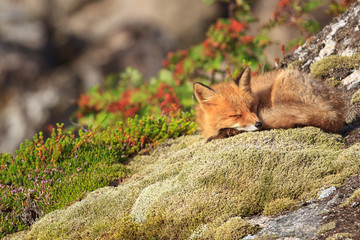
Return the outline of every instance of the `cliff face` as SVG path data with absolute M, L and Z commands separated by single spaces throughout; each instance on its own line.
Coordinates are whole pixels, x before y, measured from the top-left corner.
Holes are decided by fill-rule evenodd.
M 30 231 L 18 234 L 7 239 L 141 239 L 225 239 L 232 239 L 244 237 L 248 235 L 285 237 L 289 236 L 305 239 L 314 238 L 321 224 L 320 213 L 330 209 L 331 205 L 318 201 L 305 208 L 301 205 L 319 197 L 322 189 L 340 185 L 343 180 L 352 175 L 360 173 L 360 143 L 344 149 L 345 143 L 340 135 L 325 133 L 316 128 L 307 127 L 298 129 L 265 131 L 241 134 L 231 138 L 206 143 L 201 136 L 188 136 L 168 141 L 157 148 L 149 155 L 138 155 L 131 160 L 129 166 L 134 173 L 132 177 L 117 187 L 109 187 L 97 190 L 91 193 L 84 199 L 65 209 L 55 211 L 45 216 L 32 226 Z M 280 220 L 267 218 L 251 217 L 259 213 L 274 215 L 284 211 L 293 211 Z

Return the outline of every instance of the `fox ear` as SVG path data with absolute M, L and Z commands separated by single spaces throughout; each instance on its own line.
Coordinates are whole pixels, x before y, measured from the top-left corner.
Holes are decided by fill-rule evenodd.
M 204 103 L 209 102 L 211 98 L 215 95 L 216 95 L 216 92 L 211 88 L 207 86 L 197 82 L 193 85 L 194 94 L 199 103 Z
M 246 91 L 251 92 L 250 82 L 251 78 L 251 71 L 250 67 L 246 67 L 236 79 L 234 79 L 235 84 L 241 88 L 242 89 Z

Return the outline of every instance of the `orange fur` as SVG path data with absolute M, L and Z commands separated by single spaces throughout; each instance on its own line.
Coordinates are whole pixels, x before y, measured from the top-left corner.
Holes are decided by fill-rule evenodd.
M 213 137 L 218 135 L 222 129 L 235 129 L 238 131 L 255 131 L 261 129 L 292 128 L 300 126 L 314 126 L 330 132 L 338 132 L 344 125 L 344 105 L 341 99 L 335 96 L 332 91 L 326 86 L 310 77 L 309 75 L 291 69 L 273 71 L 257 77 L 250 79 L 250 69 L 246 68 L 240 77 L 232 82 L 221 83 L 208 87 L 199 83 L 194 83 L 194 93 L 199 103 L 196 108 L 196 120 L 202 130 L 203 135 L 208 138 Z

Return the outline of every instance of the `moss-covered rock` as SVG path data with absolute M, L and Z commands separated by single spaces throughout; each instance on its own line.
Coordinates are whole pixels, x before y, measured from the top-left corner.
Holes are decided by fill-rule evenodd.
M 339 206 L 341 207 L 349 207 L 353 205 L 354 204 L 358 204 L 360 201 L 360 188 L 356 190 L 355 190 L 353 194 L 348 198 L 344 201 L 344 203 Z
M 265 215 L 274 215 L 282 212 L 288 210 L 295 210 L 295 203 L 296 203 L 293 199 L 285 198 L 278 198 L 280 199 L 276 199 L 265 205 L 263 213 Z
M 358 91 L 354 93 L 351 100 L 351 104 L 353 104 L 360 103 L 360 88 Z
M 339 83 L 341 79 L 342 79 L 349 75 L 354 69 L 359 69 L 360 65 L 360 53 L 356 53 L 352 56 L 347 56 L 331 55 L 324 58 L 316 62 L 311 65 L 311 75 L 315 77 L 324 78 L 322 79 L 327 79 L 329 84 L 335 86 Z
M 336 227 L 336 223 L 337 222 L 333 221 L 331 222 L 330 222 L 321 226 L 320 227 L 317 232 L 318 235 L 325 233 L 335 228 Z
M 240 218 L 259 213 L 270 207 L 278 199 L 285 199 L 289 202 L 294 203 L 316 197 L 320 188 L 339 185 L 347 177 L 360 171 L 360 144 L 356 144 L 347 149 L 340 135 L 326 133 L 315 127 L 307 127 L 297 129 L 264 131 L 244 133 L 231 138 L 218 140 L 207 143 L 199 136 L 189 136 L 167 141 L 156 149 L 149 155 L 139 155 L 130 161 L 129 166 L 134 173 L 130 179 L 116 188 L 108 187 L 92 192 L 83 200 L 65 209 L 52 212 L 38 221 L 21 239 L 173 239 L 213 239 L 220 234 L 239 234 L 238 229 Z M 288 203 L 287 208 L 292 206 Z
M 339 233 L 335 234 L 325 239 L 328 240 L 339 240 L 348 239 L 352 239 L 351 236 L 352 238 L 351 234 L 345 233 Z
M 240 239 L 248 235 L 253 235 L 259 231 L 261 229 L 257 226 L 253 226 L 245 221 L 239 217 L 235 217 L 230 219 L 220 226 L 218 227 L 214 237 L 215 239 L 216 240 L 229 240 Z

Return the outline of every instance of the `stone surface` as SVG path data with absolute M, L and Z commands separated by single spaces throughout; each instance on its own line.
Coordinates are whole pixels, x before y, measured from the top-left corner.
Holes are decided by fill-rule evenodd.
M 349 11 L 335 19 L 332 23 L 323 28 L 319 33 L 307 41 L 292 54 L 285 57 L 281 65 L 285 67 L 296 61 L 301 61 L 299 69 L 306 72 L 310 72 L 310 68 L 311 64 L 322 59 L 326 56 L 334 55 L 347 56 L 351 56 L 355 53 L 360 52 L 360 47 L 358 43 L 360 40 L 360 31 L 359 27 L 360 21 L 360 15 L 358 14 L 360 10 L 360 1 L 356 1 L 350 8 Z

